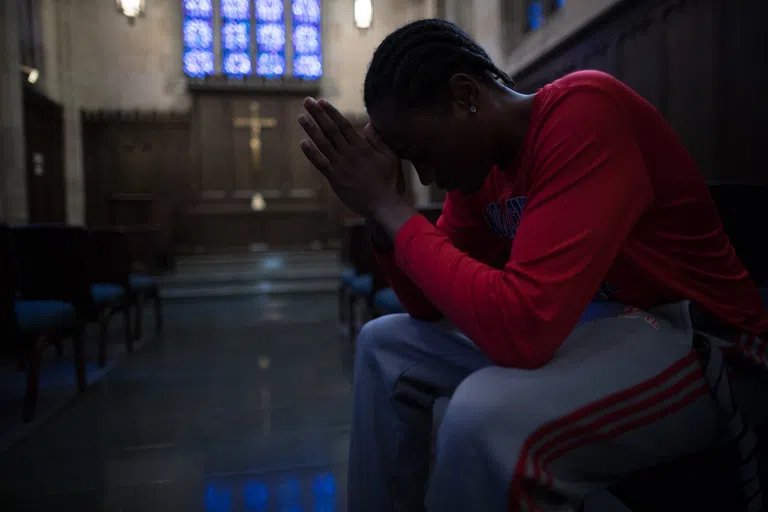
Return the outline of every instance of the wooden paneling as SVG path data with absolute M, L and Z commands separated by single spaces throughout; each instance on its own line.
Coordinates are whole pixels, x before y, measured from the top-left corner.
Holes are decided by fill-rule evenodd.
M 335 225 L 339 216 L 337 200 L 330 194 L 324 178 L 309 164 L 298 146 L 304 135 L 297 122 L 305 95 L 296 93 L 258 93 L 243 91 L 234 92 L 201 90 L 195 94 L 192 118 L 192 170 L 198 177 L 189 183 L 190 200 L 186 225 L 179 243 L 184 251 L 238 251 L 256 247 L 305 247 L 319 243 L 325 245 L 335 236 Z M 255 160 L 252 151 L 253 133 L 246 120 L 257 118 L 271 124 L 262 126 L 258 140 L 261 148 L 259 158 Z M 251 209 L 251 198 L 258 193 L 265 199 L 265 208 L 259 212 Z
M 172 244 L 181 227 L 182 215 L 189 200 L 187 185 L 190 175 L 190 125 L 188 116 L 181 114 L 135 113 L 128 112 L 85 112 L 83 116 L 84 167 L 86 184 L 86 220 L 89 225 L 114 225 L 128 227 L 155 227 L 163 239 Z
M 515 75 L 521 91 L 533 92 L 550 81 L 578 69 L 598 69 L 611 73 L 631 86 L 659 109 L 664 114 L 697 161 L 704 176 L 710 179 L 768 183 L 766 167 L 758 158 L 768 119 L 768 70 L 762 65 L 764 49 L 768 46 L 768 33 L 761 31 L 761 26 L 768 17 L 768 2 L 761 0 L 646 0 L 632 1 L 626 0 Z
M 64 172 L 63 137 L 63 119 L 61 106 L 47 98 L 30 86 L 25 86 L 23 91 L 26 170 L 28 205 L 28 218 L 30 222 L 66 222 L 66 198 Z

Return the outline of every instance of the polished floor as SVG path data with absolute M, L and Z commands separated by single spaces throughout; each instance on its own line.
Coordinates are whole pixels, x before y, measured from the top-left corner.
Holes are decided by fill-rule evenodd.
M 189 261 L 180 266 L 172 286 L 184 292 L 165 302 L 166 331 L 162 338 L 149 341 L 141 350 L 124 358 L 114 369 L 32 433 L 0 454 L 0 510 L 135 511 L 301 511 L 332 512 L 344 510 L 345 475 L 351 399 L 348 352 L 337 336 L 335 295 L 317 286 L 336 263 L 319 256 L 309 262 L 291 258 L 220 262 L 230 272 L 231 266 L 262 267 L 261 274 L 248 277 L 257 287 L 231 295 L 220 289 L 221 265 L 210 261 Z M 299 272 L 303 285 L 281 274 L 279 284 L 290 284 L 289 288 L 276 287 L 270 269 L 278 273 L 294 263 L 299 268 L 319 268 L 316 277 Z M 186 286 L 185 276 L 195 275 L 194 285 Z M 199 281 L 207 273 L 215 278 Z
M 22 438 L 0 453 L 0 511 L 235 512 L 343 512 L 351 405 L 351 349 L 338 335 L 335 289 L 340 269 L 334 254 L 315 253 L 186 259 L 164 282 L 166 331 L 162 337 L 148 339 L 135 354 L 120 352 L 120 321 L 116 322 L 111 367 L 100 373 L 89 365 L 92 384 L 84 394 L 74 395 L 74 381 L 68 356 L 52 354 L 43 369 L 41 405 L 44 420 L 23 431 Z M 6 384 L 8 400 L 0 400 L 0 434 L 19 424 L 23 377 L 11 364 Z M 587 512 L 627 512 L 604 492 L 588 501 Z

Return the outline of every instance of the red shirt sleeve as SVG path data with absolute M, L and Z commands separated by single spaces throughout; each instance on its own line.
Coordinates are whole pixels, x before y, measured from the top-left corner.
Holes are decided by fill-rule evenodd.
M 618 105 L 610 95 L 590 88 L 574 87 L 561 97 L 532 135 L 533 166 L 527 200 L 508 260 L 503 270 L 497 270 L 481 263 L 454 247 L 449 238 L 419 216 L 410 219 L 396 235 L 395 256 L 400 267 L 440 311 L 468 336 L 499 366 L 537 368 L 548 362 L 574 327 L 596 291 L 636 221 L 652 202 L 652 188 L 631 128 L 623 120 Z
M 443 211 L 437 222 L 437 231 L 445 236 L 456 248 L 482 263 L 494 266 L 500 266 L 500 256 L 505 259 L 503 240 L 492 234 L 485 223 L 479 209 L 474 205 L 472 199 L 456 192 L 447 193 L 443 206 Z M 383 272 L 403 307 L 411 316 L 424 320 L 436 320 L 442 317 L 442 314 L 415 284 L 398 266 L 393 254 L 376 254 Z

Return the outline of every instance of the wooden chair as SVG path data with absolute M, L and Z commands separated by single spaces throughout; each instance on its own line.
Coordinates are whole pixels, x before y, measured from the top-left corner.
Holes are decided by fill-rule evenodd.
M 620 482 L 609 490 L 634 512 L 650 511 L 657 512 L 687 510 L 734 510 L 734 505 L 740 497 L 738 484 L 735 480 L 738 461 L 732 459 L 733 453 L 724 446 L 717 446 L 707 451 L 679 459 L 639 472 Z M 758 286 L 765 286 L 768 279 L 768 238 L 758 229 L 765 225 L 768 218 L 768 187 L 732 182 L 710 182 L 709 188 L 726 232 L 740 260 Z M 758 435 L 759 460 L 764 499 L 768 500 L 768 425 L 758 425 L 755 430 Z
M 155 306 L 156 333 L 160 333 L 163 327 L 162 314 L 162 303 L 157 280 L 149 275 L 134 273 L 134 258 L 128 235 L 123 229 L 111 227 L 90 229 L 95 255 L 96 281 L 117 284 L 125 291 L 128 302 L 127 306 L 134 308 L 134 322 L 132 330 L 129 334 L 128 350 L 132 351 L 132 341 L 142 338 L 143 304 L 147 301 L 153 301 Z
M 363 219 L 346 219 L 341 226 L 341 239 L 340 258 L 343 268 L 339 281 L 338 296 L 338 320 L 341 331 L 345 336 L 350 336 L 350 324 L 352 316 L 350 308 L 350 293 L 351 287 L 359 272 L 359 260 L 363 244 L 367 243 L 365 223 Z
M 387 286 L 382 286 L 375 290 L 373 294 L 373 315 L 376 316 L 391 314 L 403 313 L 404 310 L 393 290 Z M 442 203 L 434 203 L 418 208 L 419 212 L 432 223 L 436 224 L 442 212 Z
M 18 262 L 10 229 L 4 225 L 0 225 L 0 285 L 0 335 L 5 349 L 10 349 L 19 359 L 19 367 L 27 372 L 27 381 L 22 416 L 23 421 L 28 422 L 34 419 L 38 395 L 42 354 L 49 344 L 58 344 L 62 338 L 72 338 L 76 381 L 78 390 L 82 392 L 86 387 L 86 378 L 84 344 L 84 323 L 78 317 L 73 304 L 56 300 L 22 300 L 19 295 L 20 276 L 18 270 Z
M 100 330 L 98 357 L 98 364 L 103 367 L 106 363 L 109 320 L 116 312 L 123 311 L 125 320 L 126 344 L 130 344 L 130 315 L 125 291 L 119 285 L 95 281 L 95 263 L 91 236 L 85 229 L 73 226 L 57 225 L 34 225 L 13 228 L 13 234 L 22 276 L 22 295 L 25 299 L 62 301 L 73 304 L 81 320 L 98 323 Z

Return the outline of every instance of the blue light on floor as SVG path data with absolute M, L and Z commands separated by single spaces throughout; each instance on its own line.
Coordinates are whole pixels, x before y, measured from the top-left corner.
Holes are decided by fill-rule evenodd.
M 269 493 L 267 486 L 261 482 L 247 481 L 244 487 L 244 494 L 245 510 L 248 512 L 266 512 L 268 503 Z
M 262 266 L 266 269 L 276 269 L 284 267 L 284 257 L 280 256 L 268 256 L 263 259 Z
M 336 483 L 333 475 L 329 473 L 325 473 L 317 476 L 313 479 L 313 512 L 336 512 Z
M 289 478 L 281 483 L 278 489 L 278 510 L 281 512 L 302 512 L 301 501 L 301 485 L 298 479 L 294 478 Z
M 205 504 L 205 508 L 206 512 L 230 512 L 232 509 L 232 491 L 229 489 L 218 487 L 214 484 L 210 484 L 206 487 Z

